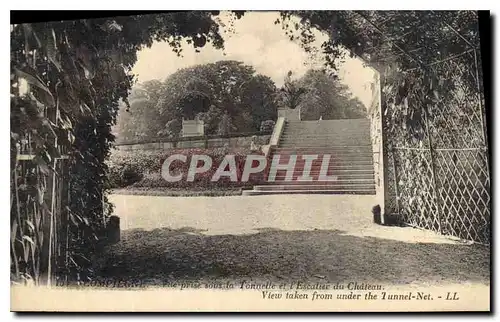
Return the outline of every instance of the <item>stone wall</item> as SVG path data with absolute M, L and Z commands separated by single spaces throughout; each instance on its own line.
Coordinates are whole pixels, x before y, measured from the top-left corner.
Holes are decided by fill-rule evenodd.
M 383 214 L 385 210 L 384 189 L 384 170 L 383 147 L 382 124 L 381 95 L 381 85 L 379 73 L 376 73 L 371 84 L 371 91 L 372 95 L 369 107 L 368 108 L 368 113 L 371 123 L 371 137 L 373 153 L 374 169 L 375 181 L 377 200 L 382 209 Z
M 130 144 L 117 144 L 116 147 L 122 151 L 128 151 L 161 150 L 179 148 L 202 148 L 223 147 L 227 145 L 230 147 L 250 147 L 253 135 L 248 136 L 240 136 L 216 138 L 205 138 L 194 137 L 188 140 L 184 139 L 176 141 L 146 143 Z M 255 143 L 258 145 L 264 145 L 268 144 L 271 136 L 269 133 L 264 135 L 256 135 Z

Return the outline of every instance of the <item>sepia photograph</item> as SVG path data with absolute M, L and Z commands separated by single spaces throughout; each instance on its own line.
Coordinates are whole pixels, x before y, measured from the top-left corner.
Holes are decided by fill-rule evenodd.
M 490 311 L 491 239 L 491 66 L 490 11 L 398 11 L 315 10 L 293 11 L 185 11 L 144 12 L 96 11 L 47 11 L 41 14 L 10 11 L 10 311 L 18 312 L 397 312 Z

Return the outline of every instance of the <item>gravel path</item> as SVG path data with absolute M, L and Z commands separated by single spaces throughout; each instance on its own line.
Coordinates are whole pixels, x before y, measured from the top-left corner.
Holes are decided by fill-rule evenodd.
M 278 196 L 188 197 L 184 198 L 124 195 L 112 195 L 111 200 L 115 205 L 115 213 L 121 217 L 122 239 L 119 244 L 108 247 L 96 266 L 99 278 L 137 278 L 148 284 L 165 283 L 173 279 L 198 280 L 228 279 L 321 281 L 334 283 L 352 281 L 387 284 L 427 285 L 434 284 L 469 283 L 489 285 L 489 248 L 477 245 L 467 245 L 433 233 L 412 228 L 386 227 L 373 224 L 370 209 L 375 203 L 374 196 L 348 196 L 300 195 Z

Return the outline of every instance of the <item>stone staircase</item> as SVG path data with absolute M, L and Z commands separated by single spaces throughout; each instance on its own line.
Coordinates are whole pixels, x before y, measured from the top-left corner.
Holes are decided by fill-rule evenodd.
M 373 155 L 370 134 L 370 121 L 366 119 L 347 119 L 345 120 L 296 121 L 286 121 L 278 145 L 271 147 L 269 154 L 268 174 L 267 181 L 261 185 L 254 186 L 252 190 L 243 191 L 243 195 L 284 194 L 362 194 L 375 195 L 375 189 Z M 294 171 L 289 172 L 285 169 L 277 169 L 277 165 L 288 164 L 291 156 L 296 156 Z M 311 162 L 303 159 L 304 155 L 314 155 L 318 158 Z M 309 177 L 302 177 L 304 169 L 308 164 L 310 168 Z M 279 155 L 279 162 L 272 164 L 271 161 L 275 155 Z M 322 159 L 326 157 L 330 161 Z

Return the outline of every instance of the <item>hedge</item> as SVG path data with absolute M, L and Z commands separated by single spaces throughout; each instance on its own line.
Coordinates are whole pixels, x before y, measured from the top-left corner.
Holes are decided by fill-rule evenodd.
M 112 188 L 134 187 L 141 188 L 178 188 L 202 190 L 249 187 L 263 182 L 264 177 L 264 173 L 251 174 L 247 182 L 241 182 L 241 177 L 247 156 L 257 154 L 261 155 L 263 153 L 253 152 L 246 148 L 238 148 L 234 149 L 224 148 L 210 148 L 208 149 L 196 148 L 190 149 L 173 149 L 165 151 L 141 151 L 140 153 L 133 151 L 121 151 L 112 154 L 108 164 L 110 183 Z M 212 182 L 211 179 L 224 158 L 228 154 L 234 155 L 236 163 L 238 178 L 238 182 L 231 182 L 228 177 L 223 177 L 216 182 Z M 196 174 L 193 182 L 187 182 L 186 177 L 193 154 L 194 155 L 209 155 L 212 159 L 212 168 L 203 173 Z M 182 181 L 174 182 L 169 182 L 162 178 L 161 173 L 162 164 L 167 157 L 176 154 L 181 154 L 187 157 L 187 162 L 175 161 L 170 164 L 170 170 L 173 175 L 178 174 L 182 171 L 183 175 Z M 253 167 L 257 166 L 255 161 Z

